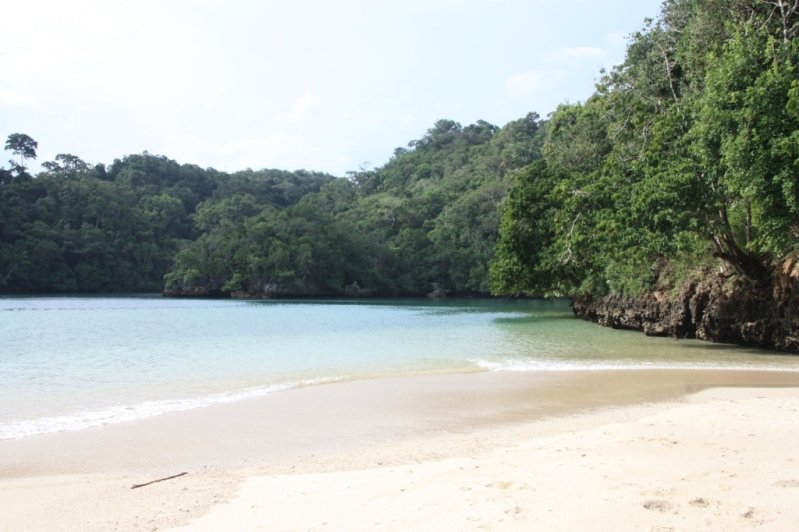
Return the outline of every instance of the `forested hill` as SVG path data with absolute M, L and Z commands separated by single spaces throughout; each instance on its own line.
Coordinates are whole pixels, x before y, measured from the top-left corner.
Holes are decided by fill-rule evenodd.
M 509 174 L 539 158 L 544 133 L 538 115 L 532 114 L 499 128 L 483 121 L 467 126 L 441 119 L 422 138 L 396 150 L 388 164 L 374 170 L 355 173 L 346 178 L 303 171 L 249 170 L 228 174 L 145 153 L 116 160 L 110 166 L 88 164 L 73 154 L 61 154 L 41 165 L 47 170 L 35 176 L 29 175 L 24 164 L 36 155 L 37 142 L 24 134 L 10 134 L 5 148 L 13 153 L 9 169 L 0 169 L 0 292 L 75 292 L 164 291 L 173 295 L 225 296 L 322 295 L 423 295 L 435 290 L 456 294 L 488 293 L 488 266 L 498 234 L 499 208 L 510 184 Z
M 583 103 L 562 106 L 550 117 L 542 159 L 517 174 L 505 209 L 497 255 L 492 266 L 493 287 L 497 293 L 534 295 L 565 294 L 579 297 L 575 309 L 583 316 L 610 325 L 673 334 L 799 350 L 799 21 L 799 2 L 779 0 L 666 0 L 660 14 L 631 38 L 624 63 L 603 75 L 594 94 Z
M 61 154 L 41 165 L 47 170 L 34 177 L 27 174 L 23 162 L 35 156 L 36 141 L 25 135 L 10 135 L 6 147 L 22 158 L 11 162 L 12 170 L 0 170 L 0 292 L 103 292 L 160 291 L 177 251 L 201 235 L 195 220 L 203 206 L 234 194 L 246 194 L 255 201 L 284 208 L 335 178 L 328 175 L 301 171 L 289 172 L 275 170 L 249 171 L 226 174 L 188 164 L 181 165 L 165 157 L 146 154 L 127 156 L 108 165 L 90 166 L 75 155 Z

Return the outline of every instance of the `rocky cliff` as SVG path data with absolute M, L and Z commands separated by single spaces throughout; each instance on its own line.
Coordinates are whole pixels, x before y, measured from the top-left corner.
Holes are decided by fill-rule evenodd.
M 661 287 L 641 297 L 635 298 L 613 295 L 596 298 L 589 296 L 574 298 L 572 306 L 576 316 L 608 327 L 639 330 L 648 335 L 682 338 L 695 338 L 712 341 L 756 346 L 799 354 L 799 261 L 791 259 L 781 264 L 767 283 L 757 285 L 738 279 L 730 279 L 705 270 L 699 280 L 691 280 L 678 287 Z

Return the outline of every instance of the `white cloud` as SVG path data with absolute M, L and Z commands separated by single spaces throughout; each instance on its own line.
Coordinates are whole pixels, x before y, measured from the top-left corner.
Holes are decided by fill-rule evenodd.
M 602 48 L 594 47 L 569 47 L 565 48 L 561 48 L 560 53 L 565 56 L 579 58 L 598 58 L 603 57 L 607 54 Z
M 263 137 L 242 139 L 223 144 L 220 151 L 226 152 L 234 162 L 236 168 L 250 168 L 273 167 L 278 166 L 273 161 L 279 161 L 288 168 L 293 161 L 295 155 L 307 148 L 307 144 L 302 138 L 284 133 L 273 133 Z
M 39 108 L 40 106 L 35 99 L 27 95 L 4 91 L 0 91 L 0 105 L 15 108 Z
M 319 96 L 306 92 L 295 101 L 292 107 L 292 115 L 300 119 L 308 117 L 317 109 L 321 106 L 322 100 Z
M 540 72 L 528 72 L 527 73 L 516 75 L 505 80 L 504 85 L 508 93 L 512 96 L 516 97 L 525 96 L 530 94 L 538 89 L 542 86 L 544 79 Z
M 316 115 L 322 106 L 322 98 L 309 92 L 305 92 L 294 101 L 288 111 L 276 115 L 274 121 L 277 126 L 301 126 Z
M 323 146 L 300 135 L 281 132 L 273 132 L 262 136 L 244 137 L 225 141 L 209 142 L 195 138 L 183 137 L 172 138 L 164 148 L 168 151 L 170 157 L 204 166 L 213 166 L 222 171 L 236 171 L 246 168 L 259 169 L 266 168 L 324 170 L 342 175 L 352 164 L 349 158 L 334 146 Z M 225 165 L 220 167 L 217 161 L 225 161 Z

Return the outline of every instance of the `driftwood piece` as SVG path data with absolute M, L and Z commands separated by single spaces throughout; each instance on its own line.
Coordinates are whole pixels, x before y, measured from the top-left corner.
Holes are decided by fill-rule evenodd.
M 162 478 L 156 479 L 145 483 L 139 484 L 135 484 L 130 487 L 130 489 L 135 489 L 146 486 L 156 483 L 177 478 L 189 474 L 186 472 L 181 472 L 181 473 Z

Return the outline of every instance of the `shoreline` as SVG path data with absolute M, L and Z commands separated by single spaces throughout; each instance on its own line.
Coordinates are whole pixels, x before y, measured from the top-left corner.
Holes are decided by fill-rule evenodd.
M 0 502 L 15 510 L 0 519 L 0 528 L 11 530 L 45 528 L 45 523 L 63 530 L 158 529 L 185 524 L 235 496 L 238 485 L 248 486 L 247 478 L 280 475 L 322 474 L 464 459 L 474 460 L 533 440 L 592 430 L 610 423 L 623 423 L 691 402 L 691 395 L 709 389 L 739 387 L 739 391 L 761 389 L 764 396 L 779 395 L 782 386 L 799 402 L 799 373 L 741 371 L 604 370 L 600 372 L 480 373 L 387 378 L 364 381 L 347 381 L 281 391 L 267 396 L 104 427 L 0 441 Z M 131 491 L 128 486 L 187 471 L 187 476 Z
M 799 367 L 772 365 L 757 366 L 750 364 L 716 366 L 697 364 L 654 364 L 650 365 L 632 364 L 591 363 L 545 367 L 529 366 L 522 362 L 510 361 L 500 362 L 477 360 L 472 367 L 453 368 L 391 374 L 315 377 L 255 386 L 224 392 L 213 392 L 206 395 L 147 400 L 139 403 L 113 405 L 63 414 L 44 416 L 28 420 L 20 420 L 0 425 L 0 442 L 104 427 L 148 420 L 153 418 L 265 397 L 290 390 L 328 384 L 370 380 L 382 380 L 482 373 L 535 373 L 556 375 L 561 374 L 642 372 L 708 372 L 731 373 L 737 372 L 778 373 L 799 373 Z

